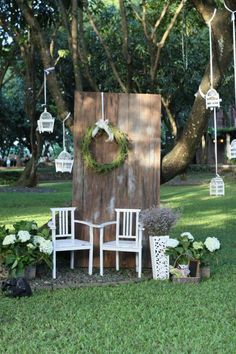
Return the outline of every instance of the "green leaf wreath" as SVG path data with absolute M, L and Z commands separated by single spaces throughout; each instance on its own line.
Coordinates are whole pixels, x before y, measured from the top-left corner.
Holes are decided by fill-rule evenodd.
M 119 145 L 119 150 L 117 156 L 111 162 L 107 163 L 100 163 L 96 161 L 90 149 L 90 145 L 95 137 L 93 139 L 92 133 L 96 125 L 89 127 L 86 131 L 82 139 L 81 146 L 82 156 L 85 162 L 86 166 L 92 169 L 98 173 L 107 173 L 123 164 L 126 158 L 127 158 L 129 145 L 128 139 L 125 133 L 121 131 L 116 127 L 109 123 L 109 127 L 112 132 L 114 136 L 114 141 Z M 104 132 L 101 128 L 98 133 L 102 133 Z

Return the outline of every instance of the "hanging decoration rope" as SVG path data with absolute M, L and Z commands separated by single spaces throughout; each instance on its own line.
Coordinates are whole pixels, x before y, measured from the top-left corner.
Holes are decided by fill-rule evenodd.
M 82 156 L 85 162 L 86 166 L 92 169 L 98 173 L 107 173 L 123 164 L 128 154 L 128 139 L 125 133 L 124 133 L 110 123 L 108 119 L 105 119 L 104 108 L 104 94 L 102 91 L 101 96 L 102 118 L 99 120 L 92 126 L 87 129 L 82 139 L 81 146 Z M 114 141 L 119 145 L 119 150 L 117 156 L 111 162 L 107 163 L 99 163 L 95 158 L 90 150 L 90 146 L 97 134 L 101 134 L 105 132 L 108 136 L 108 139 L 105 141 L 108 142 Z
M 54 119 L 51 114 L 47 111 L 47 75 L 49 75 L 51 71 L 52 71 L 56 68 L 52 67 L 50 67 L 44 70 L 44 102 L 43 107 L 44 105 L 44 111 L 40 116 L 39 120 L 38 121 L 38 127 L 39 133 L 48 132 L 50 133 L 53 132 L 54 124 Z
M 214 18 L 216 13 L 216 9 L 215 8 L 213 15 L 208 23 L 209 29 L 210 56 L 210 88 L 205 96 L 206 104 L 206 108 L 213 110 L 214 124 L 214 135 L 215 169 L 215 173 L 216 177 L 212 178 L 210 185 L 210 195 L 221 196 L 219 195 L 224 195 L 224 183 L 222 179 L 218 173 L 218 167 L 217 144 L 217 116 L 216 109 L 220 107 L 221 100 L 218 93 L 213 86 L 214 82 L 213 67 L 213 59 L 212 36 L 212 29 L 211 24 Z M 199 91 L 202 97 L 204 95 L 199 87 Z
M 70 113 L 68 113 L 66 117 L 63 121 L 63 150 L 55 161 L 56 172 L 67 172 L 71 173 L 73 165 L 74 160 L 72 158 L 69 152 L 68 153 L 66 149 L 65 136 L 65 121 L 70 117 Z
M 234 11 L 229 8 L 224 1 L 224 5 L 226 9 L 230 12 L 231 12 L 231 18 L 233 25 L 233 48 L 234 66 L 234 81 L 235 99 L 235 109 L 236 107 L 236 43 L 235 26 L 235 16 L 236 10 Z

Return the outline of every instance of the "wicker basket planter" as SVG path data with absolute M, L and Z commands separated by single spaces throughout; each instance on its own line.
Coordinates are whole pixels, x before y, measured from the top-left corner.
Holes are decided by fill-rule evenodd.
M 178 278 L 174 276 L 173 275 L 171 279 L 173 283 L 178 284 L 194 283 L 197 284 L 199 283 L 201 278 L 199 277 L 188 277 Z

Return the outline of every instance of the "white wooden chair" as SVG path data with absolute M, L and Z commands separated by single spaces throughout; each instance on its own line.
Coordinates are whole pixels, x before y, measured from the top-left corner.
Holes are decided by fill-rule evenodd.
M 90 276 L 92 274 L 93 260 L 93 226 L 91 223 L 79 220 L 75 220 L 74 214 L 76 209 L 75 207 L 67 207 L 63 208 L 51 208 L 52 216 L 52 221 L 48 224 L 52 231 L 53 253 L 53 279 L 56 279 L 56 253 L 63 251 L 71 251 L 70 266 L 71 269 L 74 269 L 74 252 L 80 250 L 89 250 L 89 261 L 88 272 Z M 75 223 L 85 225 L 89 227 L 89 241 L 81 240 L 75 238 Z
M 116 215 L 116 221 L 112 221 L 104 223 L 99 226 L 100 228 L 100 275 L 103 276 L 103 255 L 104 251 L 116 251 L 116 270 L 119 271 L 119 252 L 131 252 L 136 253 L 136 272 L 138 272 L 138 277 L 141 278 L 142 264 L 142 228 L 139 222 L 139 217 L 140 209 L 115 209 Z M 116 238 L 114 241 L 104 242 L 104 228 L 111 225 L 116 225 Z

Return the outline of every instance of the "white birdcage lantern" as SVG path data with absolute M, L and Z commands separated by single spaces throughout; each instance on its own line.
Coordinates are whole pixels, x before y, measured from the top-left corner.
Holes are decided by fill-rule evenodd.
M 218 92 L 213 88 L 210 88 L 206 94 L 206 106 L 207 110 L 209 107 L 212 111 L 213 109 L 214 108 L 219 108 L 220 106 L 220 102 L 222 101 L 219 96 Z
M 71 173 L 72 172 L 73 164 L 74 160 L 72 159 L 71 154 L 64 150 L 59 154 L 59 155 L 57 159 L 55 159 L 55 164 L 56 172 L 67 172 Z
M 45 106 L 43 114 L 42 112 L 38 121 L 37 121 L 39 133 L 43 133 L 46 132 L 51 133 L 53 132 L 54 124 L 55 119 L 52 116 L 47 110 L 47 75 L 56 68 L 52 67 L 51 67 L 44 70 L 44 102 L 43 106 Z
M 66 151 L 65 142 L 65 120 L 67 120 L 69 118 L 70 114 L 70 112 L 63 121 L 63 150 L 59 155 L 57 159 L 55 159 L 55 164 L 56 172 L 66 172 L 70 173 L 72 172 L 73 164 L 74 161 L 70 153 Z
M 223 180 L 218 174 L 217 176 L 211 179 L 210 186 L 210 196 L 224 196 L 225 194 L 225 189 Z
M 236 139 L 232 140 L 232 141 L 230 145 L 230 154 L 229 158 L 231 159 L 235 159 L 236 157 Z
M 48 113 L 46 108 L 45 107 L 43 114 L 42 112 L 38 121 L 37 121 L 39 133 L 48 132 L 48 133 L 52 133 L 53 132 L 54 124 L 55 119 L 52 116 L 49 112 Z

